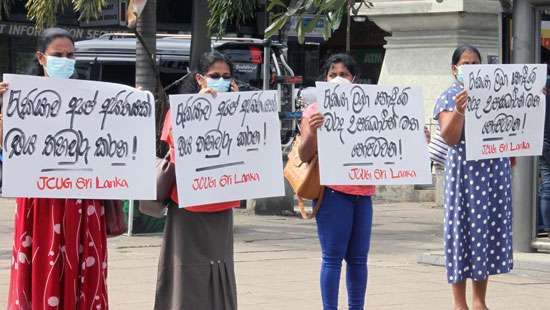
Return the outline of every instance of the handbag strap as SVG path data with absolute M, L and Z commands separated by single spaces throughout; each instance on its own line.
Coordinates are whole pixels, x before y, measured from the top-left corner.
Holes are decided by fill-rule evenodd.
M 305 209 L 304 201 L 303 197 L 297 196 L 298 201 L 298 205 L 300 213 L 303 219 L 311 219 L 315 217 L 318 212 L 320 207 L 321 207 L 324 195 L 324 187 L 321 187 L 321 191 L 319 196 L 317 200 L 318 201 L 315 207 L 313 208 L 311 213 L 307 213 Z

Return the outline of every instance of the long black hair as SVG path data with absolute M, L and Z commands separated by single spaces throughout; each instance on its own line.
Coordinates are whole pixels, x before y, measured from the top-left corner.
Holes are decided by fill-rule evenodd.
M 352 56 L 346 53 L 338 53 L 329 57 L 325 62 L 321 70 L 322 74 L 319 80 L 325 80 L 328 73 L 334 64 L 341 63 L 345 66 L 356 79 L 358 79 L 360 74 L 358 65 L 355 61 Z
M 460 59 L 464 53 L 469 52 L 471 52 L 476 53 L 481 63 L 482 58 L 481 54 L 477 48 L 471 45 L 465 44 L 464 44 L 455 49 L 455 50 L 452 56 L 452 63 L 453 65 L 457 65 L 459 63 Z
M 231 75 L 235 74 L 234 73 L 234 68 L 233 64 L 227 56 L 217 51 L 210 51 L 212 52 L 207 52 L 202 55 L 200 60 L 198 72 L 193 72 L 192 74 L 188 74 L 182 81 L 179 88 L 179 94 L 191 94 L 200 92 L 200 87 L 196 81 L 195 76 L 196 73 L 202 74 L 202 75 L 206 73 L 214 63 L 219 62 L 224 62 L 229 66 Z
M 195 76 L 196 72 L 191 72 L 190 74 L 186 74 L 183 79 L 180 83 L 178 90 L 179 95 L 180 94 L 194 94 L 199 92 L 200 88 L 195 78 Z
M 198 73 L 204 74 L 209 70 L 211 66 L 217 62 L 223 62 L 227 64 L 229 66 L 231 75 L 233 75 L 234 71 L 234 67 L 233 64 L 229 58 L 224 54 L 217 51 L 212 51 L 203 54 L 200 60 L 199 70 L 200 72 Z
M 70 33 L 66 30 L 61 28 L 57 28 L 49 28 L 44 30 L 38 39 L 37 51 L 44 53 L 48 47 L 55 39 L 60 38 L 66 38 L 70 40 L 74 45 L 74 39 Z M 42 66 L 38 61 L 35 55 L 34 59 L 29 70 L 29 74 L 33 75 L 44 76 L 45 74 L 44 70 Z

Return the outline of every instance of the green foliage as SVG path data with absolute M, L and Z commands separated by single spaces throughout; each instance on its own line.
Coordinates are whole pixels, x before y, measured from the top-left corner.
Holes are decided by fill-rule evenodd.
M 210 15 L 207 25 L 211 34 L 215 32 L 217 37 L 222 37 L 225 33 L 228 24 L 233 23 L 239 24 L 244 22 L 248 19 L 254 17 L 256 6 L 256 0 L 208 0 Z
M 282 0 L 271 0 L 268 5 L 268 9 L 272 14 L 271 23 L 265 31 L 265 37 L 270 38 L 285 27 L 292 17 L 296 20 L 295 30 L 298 36 L 298 42 L 303 43 L 307 33 L 312 32 L 319 21 L 322 20 L 324 25 L 323 32 L 324 39 L 327 39 L 331 37 L 333 31 L 337 30 L 340 26 L 344 17 L 351 11 L 352 14 L 356 14 L 362 6 L 370 7 L 374 6 L 371 2 L 366 0 L 302 0 L 292 1 L 290 5 L 285 4 Z
M 106 5 L 106 0 L 26 0 L 27 17 L 36 24 L 36 27 L 40 29 L 44 27 L 54 26 L 57 22 L 57 17 L 62 10 L 67 7 L 71 7 L 76 12 L 80 13 L 80 20 L 87 20 L 99 18 L 102 8 Z M 15 0 L 0 0 L 0 14 L 8 15 L 11 6 Z
M 4 15 L 5 16 L 9 15 L 11 7 L 11 4 L 12 6 L 14 0 L 0 0 L 0 21 Z
M 80 20 L 90 21 L 88 20 L 98 19 L 103 8 L 106 4 L 106 0 L 72 0 L 73 6 L 75 11 L 80 13 Z

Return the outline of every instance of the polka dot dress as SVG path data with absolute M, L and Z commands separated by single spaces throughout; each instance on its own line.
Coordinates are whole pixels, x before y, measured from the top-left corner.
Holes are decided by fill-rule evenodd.
M 511 188 L 511 168 L 509 159 L 493 159 L 473 161 L 466 161 L 466 147 L 463 135 L 459 144 L 449 148 L 446 162 L 445 175 L 444 207 L 445 211 L 444 236 L 444 245 L 448 283 L 454 283 L 461 282 L 468 278 L 478 281 L 484 280 L 490 275 L 510 272 L 513 266 L 512 249 L 512 211 Z M 464 88 L 458 84 L 453 84 L 445 93 L 438 98 L 434 111 L 434 117 L 437 121 L 440 112 L 447 111 L 454 111 L 455 107 L 454 97 Z

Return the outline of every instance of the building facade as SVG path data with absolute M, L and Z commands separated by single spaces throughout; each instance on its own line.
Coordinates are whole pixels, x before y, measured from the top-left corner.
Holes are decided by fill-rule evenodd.
M 20 0 L 14 3 L 9 16 L 3 16 L 0 20 L 0 74 L 5 73 L 25 73 L 34 57 L 37 42 L 36 38 L 40 35 L 40 31 L 27 19 L 26 14 L 25 3 Z M 119 4 L 119 0 L 109 0 L 103 15 L 111 15 L 109 19 L 105 19 L 97 22 L 88 24 L 84 23 L 79 23 L 78 17 L 75 13 L 68 9 L 61 13 L 58 19 L 59 26 L 68 30 L 76 40 L 80 40 L 96 38 L 104 33 L 115 30 L 121 30 L 122 28 L 119 24 L 119 15 L 118 17 Z

